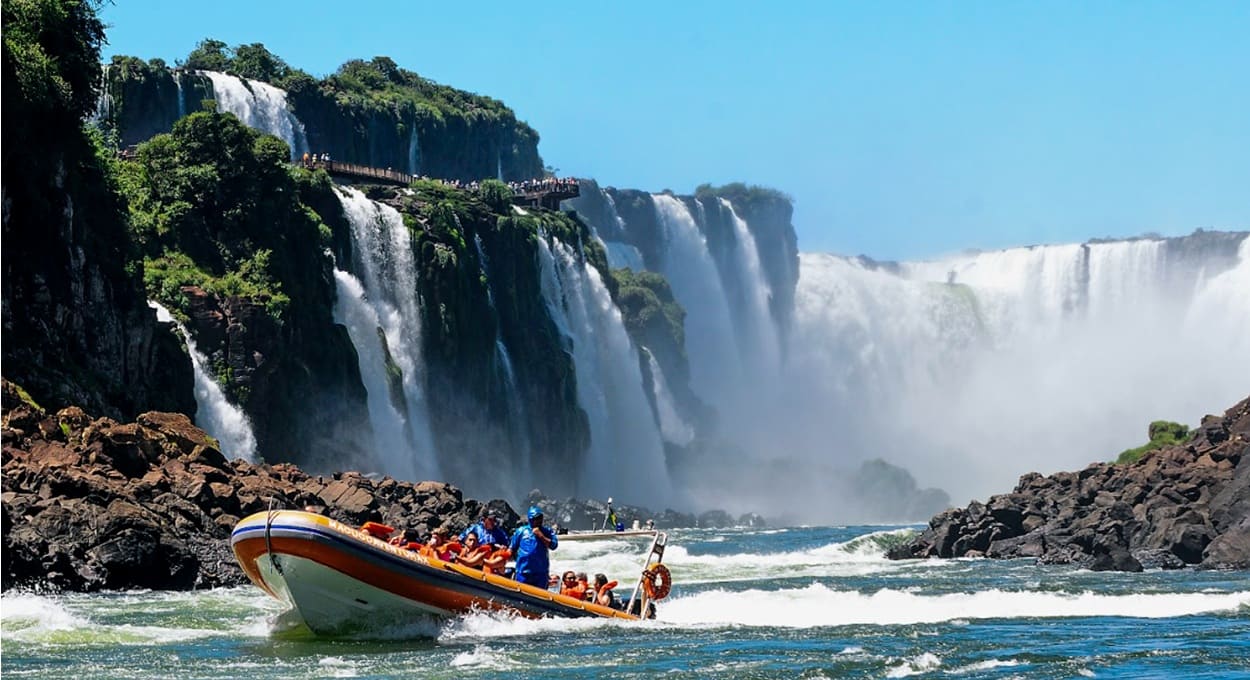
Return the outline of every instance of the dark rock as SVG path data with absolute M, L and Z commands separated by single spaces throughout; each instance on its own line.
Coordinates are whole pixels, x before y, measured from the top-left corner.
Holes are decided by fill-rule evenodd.
M 898 559 L 934 556 L 953 557 L 982 553 L 995 558 L 1036 557 L 1041 563 L 1082 565 L 1097 570 L 1139 571 L 1143 568 L 1176 568 L 1187 563 L 1220 568 L 1250 568 L 1250 464 L 1244 463 L 1250 444 L 1250 401 L 1248 397 L 1221 416 L 1208 416 L 1187 444 L 1158 447 L 1131 464 L 1095 463 L 1078 472 L 1059 472 L 1047 477 L 1033 472 L 1022 476 L 1012 493 L 993 497 L 985 504 L 974 501 L 966 509 L 953 509 L 934 515 L 928 528 L 906 544 L 890 549 L 888 557 Z

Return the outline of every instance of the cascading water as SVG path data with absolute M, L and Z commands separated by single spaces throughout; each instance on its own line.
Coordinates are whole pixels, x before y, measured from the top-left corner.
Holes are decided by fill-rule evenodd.
M 415 121 L 413 121 L 409 140 L 407 153 L 408 163 L 408 173 L 414 175 L 420 175 L 420 152 L 419 139 Z
M 377 311 L 371 304 L 360 281 L 351 274 L 336 268 L 334 272 L 336 287 L 336 299 L 333 312 L 335 322 L 345 325 L 357 353 L 362 380 L 367 393 L 367 405 L 375 446 L 378 451 L 411 452 L 412 436 L 407 424 L 405 409 L 391 398 L 391 380 L 388 374 L 387 348 L 383 345 L 384 337 L 379 331 L 381 324 Z M 408 464 L 414 459 L 409 456 L 402 460 L 392 462 L 394 474 L 415 475 L 415 466 Z
M 653 388 L 653 394 L 661 432 L 664 440 L 685 447 L 693 441 L 695 434 L 694 430 L 680 415 L 666 379 L 660 366 L 651 351 L 645 347 L 641 349 L 646 355 Z
M 291 149 L 293 158 L 297 158 L 309 150 L 303 124 L 296 117 L 288 106 L 285 91 L 260 81 L 244 80 L 239 77 L 212 71 L 198 71 L 211 80 L 218 111 L 222 113 L 232 113 L 248 126 L 276 136 L 287 142 Z
M 578 494 L 585 497 L 626 496 L 642 504 L 672 503 L 661 438 L 643 388 L 637 353 L 626 332 L 620 315 L 596 269 L 584 261 L 565 243 L 543 237 L 539 239 L 542 296 L 558 328 L 571 341 L 579 403 L 589 417 L 591 433 L 590 451 L 581 471 Z
M 731 312 L 735 312 L 738 333 L 745 338 L 743 360 L 743 365 L 755 369 L 757 381 L 765 381 L 776 376 L 780 366 L 780 351 L 778 334 L 769 309 L 770 288 L 764 274 L 754 237 L 745 221 L 740 218 L 730 202 L 723 198 L 718 198 L 720 209 L 727 212 L 734 227 L 735 240 L 730 268 L 734 273 L 741 291 L 742 304 L 730 305 Z
M 737 392 L 741 377 L 737 336 L 732 325 L 725 294 L 714 262 L 708 250 L 707 242 L 685 204 L 668 194 L 655 194 L 653 198 L 657 217 L 666 241 L 662 271 L 670 284 L 677 299 L 686 310 L 686 335 L 690 358 L 691 382 L 694 390 L 720 407 L 727 407 L 724 398 Z
M 921 481 L 948 489 L 957 500 L 1008 487 L 1022 472 L 1078 468 L 1146 441 L 1146 424 L 1155 418 L 1195 423 L 1201 414 L 1245 396 L 1244 372 L 1232 368 L 1250 364 L 1250 289 L 1245 280 L 1250 245 L 1241 244 L 1241 261 L 1234 269 L 1166 287 L 1158 282 L 1169 265 L 1162 240 L 1131 241 L 1012 249 L 944 260 L 879 267 L 833 255 L 803 254 L 785 397 L 767 417 L 775 421 L 781 447 L 814 460 L 884 457 L 913 471 Z
M 183 89 L 181 72 L 177 71 L 171 74 L 176 88 L 177 110 L 178 119 L 186 117 L 186 106 Z
M 243 411 L 229 402 L 220 386 L 206 367 L 208 360 L 199 350 L 187 328 L 175 320 L 167 308 L 153 300 L 147 304 L 156 311 L 158 321 L 173 324 L 185 342 L 192 361 L 194 378 L 194 394 L 197 406 L 196 424 L 217 440 L 223 453 L 230 457 L 256 462 L 257 444 L 250 421 Z
M 502 336 L 502 330 L 497 323 L 495 349 L 498 367 L 502 372 L 511 427 L 519 453 L 516 468 L 518 473 L 528 474 L 532 467 L 532 447 L 528 422 L 523 401 L 520 396 L 512 361 Z M 485 252 L 480 235 L 474 234 L 474 241 L 476 250 L 487 285 L 488 304 L 493 315 L 498 319 L 498 315 L 493 292 L 493 285 L 489 269 L 489 259 Z
M 424 391 L 424 360 L 421 347 L 421 325 L 420 306 L 417 295 L 417 272 L 411 236 L 400 215 L 394 208 L 372 201 L 359 191 L 349 187 L 339 187 L 341 205 L 351 225 L 355 268 L 364 286 L 364 302 L 372 308 L 393 361 L 393 367 L 383 367 L 393 373 L 396 369 L 401 374 L 405 430 L 409 438 L 409 447 L 380 451 L 377 456 L 393 475 L 411 479 L 421 476 L 428 479 L 440 479 L 440 469 L 429 422 L 428 407 Z M 362 366 L 362 374 L 377 370 L 376 366 Z M 357 344 L 361 360 L 366 362 L 368 355 Z M 377 362 L 377 356 L 367 359 Z

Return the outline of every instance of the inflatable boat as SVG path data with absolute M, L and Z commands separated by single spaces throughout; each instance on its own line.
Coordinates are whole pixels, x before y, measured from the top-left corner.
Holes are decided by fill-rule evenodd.
M 253 583 L 290 607 L 285 616 L 294 616 L 316 634 L 329 635 L 409 623 L 421 617 L 443 619 L 475 611 L 509 611 L 525 617 L 599 617 L 637 620 L 640 612 L 654 613 L 653 602 L 666 596 L 672 579 L 661 562 L 667 537 L 660 531 L 628 532 L 653 537 L 641 575 L 623 611 L 580 600 L 388 543 L 378 536 L 315 513 L 287 510 L 256 513 L 240 521 L 232 532 L 231 543 L 236 559 Z M 561 535 L 561 541 L 617 537 L 622 533 Z

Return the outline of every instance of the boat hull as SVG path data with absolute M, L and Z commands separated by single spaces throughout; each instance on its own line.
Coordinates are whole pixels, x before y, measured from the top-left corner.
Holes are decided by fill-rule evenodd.
M 448 618 L 475 611 L 507 611 L 528 617 L 599 617 L 637 619 L 623 612 L 580 601 L 496 575 L 431 558 L 389 544 L 355 528 L 318 514 L 296 511 L 258 513 L 240 521 L 232 533 L 232 550 L 250 580 L 274 597 L 288 604 L 293 614 L 317 634 L 332 634 Z

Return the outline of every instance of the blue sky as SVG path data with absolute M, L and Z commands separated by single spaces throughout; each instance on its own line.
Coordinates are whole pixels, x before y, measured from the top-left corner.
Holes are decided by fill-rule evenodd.
M 385 55 L 433 80 L 501 99 L 540 132 L 543 159 L 566 175 L 596 177 L 604 185 L 685 192 L 704 182 L 746 181 L 780 188 L 794 196 L 800 248 L 895 259 L 926 257 L 965 249 L 1080 241 L 1090 237 L 1188 233 L 1195 228 L 1250 229 L 1250 2 L 929 2 L 790 2 L 784 3 L 706 2 L 261 2 L 155 2 L 119 0 L 101 12 L 110 27 L 104 53 L 179 60 L 206 36 L 235 44 L 261 42 L 289 63 L 317 75 L 329 74 L 347 59 Z

